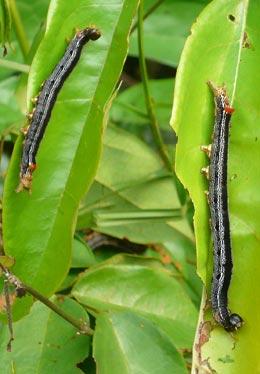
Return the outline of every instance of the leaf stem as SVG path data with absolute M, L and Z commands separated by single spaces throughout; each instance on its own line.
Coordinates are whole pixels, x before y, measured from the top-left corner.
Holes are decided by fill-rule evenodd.
M 147 70 L 144 53 L 143 34 L 143 0 L 141 0 L 138 11 L 138 39 L 139 57 L 140 71 L 143 84 L 144 93 L 147 111 L 150 122 L 152 133 L 158 149 L 160 153 L 162 159 L 166 167 L 171 171 L 173 171 L 173 164 L 170 160 L 167 151 L 166 147 L 162 139 L 157 119 L 155 113 L 154 108 L 149 90 L 148 83 L 148 77 Z
M 17 36 L 21 49 L 25 62 L 29 51 L 29 43 L 26 36 L 22 21 L 18 10 L 16 5 L 16 1 L 14 0 L 9 0 L 10 9 L 12 17 L 12 20 L 14 24 L 15 32 Z
M 165 0 L 158 0 L 144 13 L 143 17 L 143 21 L 144 20 L 158 8 L 164 1 Z M 138 22 L 135 22 L 133 26 L 132 25 L 131 33 L 137 28 L 138 24 Z
M 23 73 L 29 73 L 30 66 L 25 64 L 23 64 L 8 60 L 4 59 L 0 59 L 0 66 L 1 66 L 5 68 L 13 70 L 22 72 Z
M 10 336 L 9 340 L 7 344 L 7 351 L 10 352 L 11 352 L 11 346 L 13 339 L 14 341 L 13 324 L 12 317 L 11 304 L 10 300 L 9 289 L 7 280 L 5 280 L 4 283 L 4 291 L 6 307 L 6 311 L 8 324 L 9 332 Z
M 0 264 L 0 267 L 5 277 L 9 283 L 15 286 L 18 295 L 23 296 L 27 292 L 45 305 L 72 325 L 82 334 L 91 336 L 94 332 L 87 324 L 76 319 L 67 313 L 47 298 L 34 289 L 30 286 L 23 283 L 13 274 L 6 268 Z

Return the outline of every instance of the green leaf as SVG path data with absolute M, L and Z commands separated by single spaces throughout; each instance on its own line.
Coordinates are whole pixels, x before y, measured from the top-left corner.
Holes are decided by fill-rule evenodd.
M 85 244 L 84 243 L 84 242 L 80 240 L 75 239 L 73 240 L 72 251 L 72 256 L 71 267 L 74 268 L 85 268 L 95 264 L 96 263 L 94 254 L 93 253 L 90 247 Z
M 89 43 L 85 48 L 75 69 L 66 81 L 58 97 L 37 156 L 38 169 L 34 172 L 32 195 L 24 191 L 18 194 L 15 191 L 18 183 L 19 167 L 21 155 L 21 136 L 16 144 L 5 185 L 3 211 L 3 231 L 6 254 L 13 256 L 16 260 L 14 271 L 17 276 L 46 295 L 51 295 L 59 286 L 67 274 L 70 265 L 72 236 L 77 208 L 80 199 L 92 183 L 98 163 L 101 149 L 102 135 L 111 96 L 120 74 L 127 50 L 127 38 L 137 1 L 117 0 L 112 5 L 99 0 L 75 0 L 68 2 L 53 0 L 49 9 L 47 30 L 33 61 L 29 77 L 28 94 L 28 107 L 31 98 L 37 94 L 41 84 L 48 76 L 63 54 L 66 47 L 66 37 L 73 37 L 75 27 L 82 28 L 94 23 L 102 31 L 102 36 L 98 41 Z
M 201 0 L 193 1 L 195 0 L 181 1 L 166 0 L 144 21 L 144 42 L 145 54 L 147 58 L 151 59 L 170 66 L 176 67 L 178 64 L 181 52 L 183 48 L 185 40 L 189 34 L 190 28 L 199 13 L 208 1 Z M 129 54 L 134 56 L 138 56 L 137 32 L 134 32 L 131 39 Z
M 194 367 L 203 372 L 203 363 L 220 373 L 253 372 L 259 364 L 258 348 L 250 343 L 260 339 L 260 326 L 257 320 L 256 311 L 260 306 L 257 296 L 260 279 L 259 265 L 260 261 L 259 218 L 260 207 L 259 196 L 260 173 L 257 165 L 260 155 L 259 139 L 260 139 L 259 125 L 256 119 L 260 116 L 259 96 L 257 90 L 251 88 L 260 85 L 259 67 L 260 51 L 258 32 L 259 28 L 260 7 L 258 3 L 244 0 L 218 0 L 211 3 L 199 17 L 185 46 L 180 64 L 176 81 L 172 122 L 179 138 L 176 156 L 176 171 L 184 185 L 189 191 L 195 206 L 195 214 L 194 221 L 198 262 L 198 272 L 209 290 L 212 273 L 212 257 L 210 231 L 208 219 L 208 206 L 203 192 L 207 187 L 207 183 L 201 175 L 200 170 L 208 161 L 199 149 L 201 144 L 210 144 L 214 120 L 214 107 L 212 94 L 205 82 L 210 79 L 217 85 L 225 84 L 230 101 L 235 110 L 230 131 L 230 142 L 228 166 L 228 188 L 233 260 L 234 265 L 229 294 L 229 308 L 243 317 L 245 324 L 238 333 L 236 341 L 221 327 L 214 326 L 214 330 L 203 336 L 203 328 L 198 331 L 196 350 L 194 354 Z M 202 305 L 200 326 L 203 327 L 203 321 L 211 317 L 211 312 L 204 316 Z M 225 358 L 229 356 L 228 363 Z
M 0 369 L 1 373 L 18 373 L 22 374 L 35 373 L 39 374 L 54 373 L 74 374 L 81 372 L 76 365 L 88 356 L 90 347 L 90 338 L 82 335 L 78 335 L 76 329 L 66 321 L 38 301 L 34 305 L 29 315 L 19 322 L 13 323 L 15 340 L 12 343 L 12 352 L 7 352 L 6 347 L 9 337 L 9 332 L 6 326 L 1 326 L 0 337 L 0 353 L 1 357 L 0 364 Z M 88 322 L 88 316 L 84 309 L 74 301 L 70 299 L 56 300 L 57 305 L 76 318 L 82 318 Z
M 145 100 L 143 93 L 143 85 L 139 83 L 125 90 L 117 96 L 111 108 L 110 117 L 111 121 L 116 123 L 123 124 L 124 127 L 128 125 L 129 127 L 135 125 L 144 125 L 147 127 L 149 123 L 149 119 L 147 115 Z M 169 114 L 171 109 L 173 88 L 173 79 L 158 79 L 149 81 L 149 87 L 153 102 L 157 119 L 159 123 L 165 130 L 169 130 Z
M 113 258 L 106 262 L 84 273 L 74 287 L 72 291 L 73 296 L 81 303 L 92 309 L 103 310 L 125 310 L 137 313 L 148 318 L 156 324 L 169 335 L 178 348 L 191 348 L 196 320 L 197 314 L 196 310 L 192 303 L 177 280 L 172 277 L 172 273 L 166 270 L 155 267 L 148 267 L 137 257 L 129 261 L 113 262 Z
M 168 175 L 159 156 L 146 144 L 137 137 L 126 131 L 111 125 L 110 125 L 107 130 L 104 140 L 104 146 L 101 165 L 98 171 L 96 178 L 97 181 L 113 189 L 117 189 L 122 190 L 133 185 L 141 184 L 149 179 L 159 176 L 161 177 Z M 173 200 L 176 196 L 175 187 L 173 183 L 172 188 L 172 192 L 174 193 Z M 142 161 L 142 167 L 136 168 L 141 159 Z M 115 165 L 118 167 L 111 167 Z M 110 171 L 114 169 L 113 173 Z
M 178 374 L 187 373 L 184 362 L 182 358 L 171 341 L 163 331 L 147 319 L 128 312 L 121 313 L 103 313 L 98 316 L 94 338 L 94 355 L 97 365 L 98 374 L 154 374 L 165 374 L 174 373 Z

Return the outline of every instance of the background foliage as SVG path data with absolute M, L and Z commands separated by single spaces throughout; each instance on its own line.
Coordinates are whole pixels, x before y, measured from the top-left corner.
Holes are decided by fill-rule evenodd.
M 0 62 L 0 93 L 1 179 L 4 249 L 6 254 L 15 258 L 15 264 L 11 269 L 21 280 L 52 300 L 58 309 L 91 326 L 92 336 L 79 335 L 74 327 L 38 301 L 34 303 L 31 295 L 18 299 L 10 286 L 15 336 L 11 353 L 5 350 L 10 335 L 6 324 L 5 297 L 1 295 L 0 367 L 2 373 L 96 373 L 118 374 L 131 373 L 188 373 L 192 366 L 192 348 L 194 340 L 193 369 L 235 374 L 240 366 L 245 371 L 248 367 L 241 353 L 257 332 L 243 327 L 234 348 L 234 339 L 221 328 L 211 325 L 211 312 L 205 310 L 206 295 L 204 291 L 200 310 L 202 286 L 195 268 L 209 291 L 211 275 L 210 237 L 207 204 L 202 192 L 208 187 L 199 170 L 207 162 L 198 147 L 209 142 L 212 129 L 213 103 L 205 82 L 210 79 L 219 84 L 225 82 L 236 109 L 243 100 L 241 94 L 249 99 L 244 107 L 259 108 L 257 93 L 254 97 L 241 87 L 246 74 L 249 86 L 256 76 L 247 74 L 248 66 L 254 71 L 257 44 L 256 21 L 260 9 L 256 4 L 249 7 L 249 0 L 214 0 L 209 5 L 207 0 L 144 0 L 144 11 L 137 14 L 139 0 L 114 0 L 112 4 L 98 0 L 39 0 L 31 2 L 24 0 L 2 0 L 1 40 L 8 53 Z M 246 274 L 244 255 L 246 248 L 255 248 L 254 267 L 256 272 L 257 233 L 256 220 L 242 196 L 247 196 L 256 207 L 258 198 L 252 191 L 258 177 L 253 168 L 247 168 L 247 149 L 251 149 L 252 159 L 258 159 L 257 143 L 259 136 L 254 120 L 259 114 L 255 108 L 242 132 L 240 124 L 247 114 L 239 109 L 234 116 L 230 149 L 230 187 L 231 225 L 235 251 L 235 267 L 230 297 L 232 306 L 245 317 L 247 326 L 254 316 L 240 293 L 246 294 L 246 284 L 253 284 L 254 272 L 240 284 L 238 274 Z M 88 43 L 74 71 L 66 81 L 58 97 L 37 157 L 38 167 L 34 174 L 32 194 L 15 192 L 18 182 L 22 137 L 18 132 L 25 122 L 25 114 L 32 109 L 31 98 L 35 96 L 66 48 L 66 39 L 71 39 L 75 28 L 81 28 L 95 24 L 103 34 L 98 41 Z M 251 353 L 250 373 L 258 366 L 257 355 Z M 196 258 L 193 225 L 193 208 L 190 197 L 195 205 Z M 169 126 L 174 91 L 172 122 L 176 135 Z M 253 240 L 246 221 L 256 234 Z M 243 246 L 243 256 L 236 256 Z M 184 190 L 175 173 L 188 190 Z M 245 217 L 241 213 L 246 204 Z

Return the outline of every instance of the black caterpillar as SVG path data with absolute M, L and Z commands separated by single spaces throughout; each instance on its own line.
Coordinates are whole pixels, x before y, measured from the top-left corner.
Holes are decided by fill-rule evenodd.
M 26 133 L 23 149 L 20 171 L 20 183 L 17 189 L 17 193 L 25 188 L 31 190 L 32 174 L 36 167 L 36 156 L 41 140 L 43 136 L 58 94 L 64 82 L 75 66 L 80 57 L 83 46 L 90 40 L 97 40 L 101 35 L 97 29 L 93 28 L 85 28 L 85 29 L 78 31 L 75 36 L 69 44 L 60 62 L 56 66 L 48 79 L 44 83 L 41 91 L 36 100 L 37 102 L 36 106 L 30 116 L 30 120 L 29 127 Z
M 201 169 L 209 178 L 209 188 L 208 199 L 210 208 L 211 224 L 213 236 L 214 258 L 213 278 L 212 283 L 211 300 L 214 318 L 220 324 L 228 331 L 233 331 L 239 329 L 243 323 L 243 319 L 237 314 L 230 312 L 228 308 L 228 298 L 227 296 L 232 274 L 232 266 L 233 268 L 231 249 L 230 228 L 228 208 L 227 183 L 227 168 L 230 120 L 234 109 L 230 107 L 225 88 L 221 87 L 215 87 L 212 82 L 208 82 L 209 86 L 212 90 L 214 94 L 215 106 L 215 119 L 212 145 L 208 146 L 203 146 L 200 148 L 210 156 L 210 167 Z

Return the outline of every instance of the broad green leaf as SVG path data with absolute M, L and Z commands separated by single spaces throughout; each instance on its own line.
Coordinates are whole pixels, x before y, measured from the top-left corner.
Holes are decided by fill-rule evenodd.
M 111 125 L 107 129 L 106 135 L 104 138 L 104 147 L 101 164 L 96 177 L 96 180 L 108 186 L 119 189 L 124 189 L 130 185 L 139 184 L 155 177 L 156 176 L 164 176 L 168 174 L 160 158 L 147 144 L 131 133 Z M 142 167 L 136 168 L 137 164 L 142 159 Z M 117 168 L 112 169 L 111 166 L 116 164 Z M 172 191 L 174 192 L 175 188 L 173 184 Z
M 184 361 L 167 335 L 154 324 L 147 319 L 128 312 L 120 313 L 103 313 L 98 316 L 94 338 L 94 355 L 97 365 L 97 370 L 99 374 L 159 374 L 167 374 L 171 373 L 178 374 L 187 373 Z
M 78 335 L 76 329 L 66 321 L 38 301 L 32 308 L 30 314 L 22 320 L 13 324 L 15 340 L 12 343 L 12 352 L 7 352 L 6 348 L 9 338 L 9 332 L 7 326 L 2 326 L 0 333 L 0 353 L 1 357 L 0 364 L 0 372 L 3 374 L 15 373 L 24 374 L 44 374 L 48 373 L 67 374 L 81 373 L 82 371 L 76 365 L 88 356 L 90 347 L 90 338 L 82 335 Z M 88 316 L 84 309 L 73 300 L 64 298 L 64 300 L 56 300 L 57 305 L 76 318 L 88 321 Z
M 186 39 L 189 34 L 190 28 L 199 13 L 207 3 L 209 1 L 203 0 L 198 0 L 194 1 L 190 0 L 166 0 L 144 21 L 144 45 L 146 57 L 164 64 L 175 67 L 178 65 L 180 55 Z M 134 56 L 138 56 L 137 34 L 135 30 L 131 38 L 130 49 L 129 53 Z
M 145 125 L 146 130 L 149 125 L 149 120 L 147 113 L 144 94 L 143 93 L 143 85 L 139 83 L 125 90 L 120 94 L 117 97 L 113 103 L 110 113 L 110 120 L 117 124 L 121 124 L 132 128 L 133 125 Z M 173 83 L 173 79 L 158 79 L 149 81 L 149 88 L 153 101 L 157 120 L 164 130 L 169 130 L 170 111 L 172 103 Z
M 195 215 L 194 220 L 196 237 L 199 274 L 207 286 L 208 293 L 212 274 L 212 256 L 207 204 L 203 192 L 207 187 L 207 183 L 200 174 L 200 168 L 208 162 L 199 149 L 201 144 L 208 144 L 211 140 L 211 136 L 214 119 L 214 107 L 212 94 L 205 82 L 210 79 L 217 85 L 225 84 L 230 101 L 235 110 L 230 131 L 230 144 L 228 166 L 228 191 L 234 268 L 229 293 L 229 306 L 232 311 L 240 314 L 245 319 L 245 324 L 238 333 L 235 342 L 223 328 L 215 326 L 209 337 L 203 333 L 203 319 L 210 318 L 211 312 L 204 316 L 201 309 L 201 327 L 198 331 L 196 350 L 194 352 L 195 366 L 200 372 L 205 364 L 220 373 L 254 372 L 259 365 L 258 347 L 250 342 L 260 340 L 260 325 L 256 311 L 260 305 L 257 297 L 260 275 L 259 266 L 260 262 L 259 221 L 259 192 L 260 174 L 257 164 L 260 157 L 259 139 L 260 132 L 257 120 L 260 115 L 258 90 L 252 89 L 260 84 L 258 69 L 260 59 L 258 29 L 260 6 L 258 2 L 243 0 L 218 0 L 212 2 L 201 14 L 192 30 L 192 34 L 185 45 L 176 80 L 172 122 L 179 138 L 176 156 L 176 171 L 184 185 L 189 191 L 195 207 Z
M 74 268 L 81 268 L 90 267 L 90 266 L 95 264 L 95 257 L 90 247 L 86 245 L 83 241 L 76 239 L 73 240 L 72 251 L 72 256 L 71 267 Z
M 94 310 L 125 310 L 137 313 L 148 318 L 155 323 L 164 331 L 169 335 L 178 348 L 191 348 L 197 315 L 196 310 L 189 298 L 178 281 L 172 275 L 170 271 L 147 266 L 137 258 L 126 261 L 113 263 L 112 259 L 84 273 L 74 287 L 72 291 L 73 296 L 81 303 Z
M 53 0 L 50 4 L 46 32 L 33 61 L 28 83 L 28 107 L 31 98 L 37 94 L 41 84 L 48 76 L 63 54 L 66 47 L 66 37 L 72 38 L 75 27 L 82 28 L 94 23 L 103 32 L 100 39 L 85 46 L 81 57 L 75 69 L 66 81 L 58 97 L 37 155 L 38 169 L 34 172 L 32 195 L 25 191 L 19 193 L 15 192 L 19 179 L 19 167 L 21 155 L 21 136 L 16 144 L 5 185 L 3 211 L 3 232 L 6 253 L 14 257 L 16 261 L 14 271 L 17 276 L 46 295 L 52 294 L 59 286 L 65 277 L 70 265 L 72 237 L 78 204 L 80 199 L 93 181 L 100 155 L 103 129 L 111 95 L 119 77 L 127 50 L 127 38 L 137 1 L 117 0 L 113 2 L 113 6 L 100 0 L 75 0 L 68 2 Z

